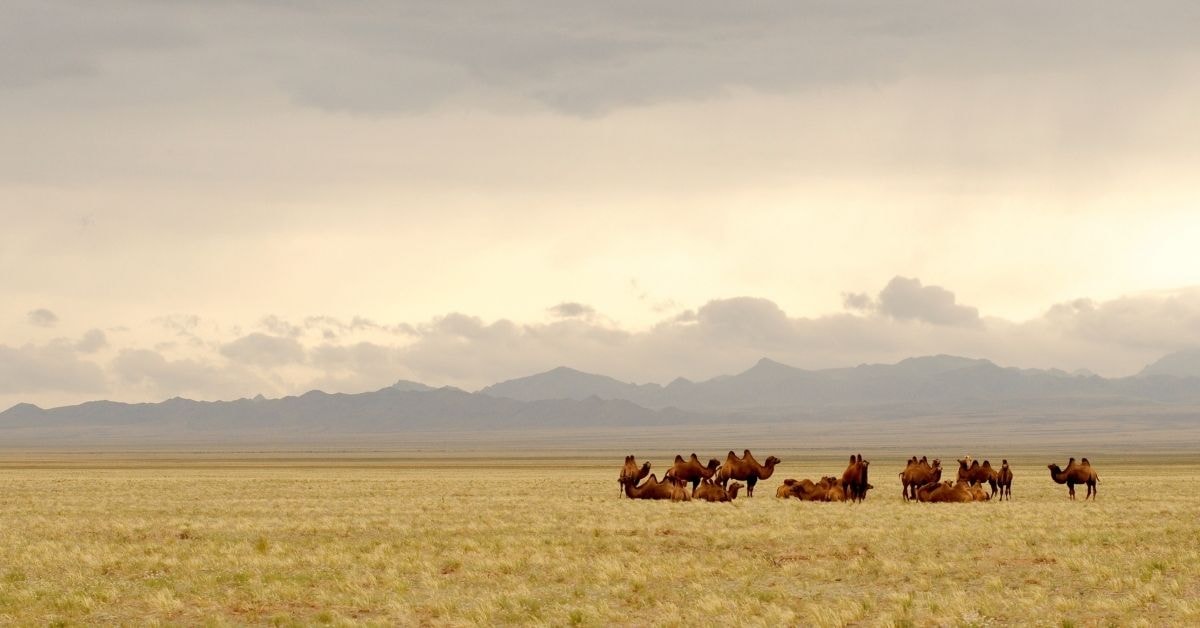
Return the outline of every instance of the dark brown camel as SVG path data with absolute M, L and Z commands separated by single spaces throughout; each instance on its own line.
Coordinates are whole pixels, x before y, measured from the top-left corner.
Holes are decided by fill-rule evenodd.
M 691 497 L 684 487 L 684 483 L 680 480 L 664 478 L 664 482 L 659 482 L 656 476 L 651 474 L 647 480 L 639 486 L 635 486 L 633 482 L 626 482 L 624 486 L 626 496 L 632 499 L 642 499 L 684 501 L 689 501 Z
M 620 473 L 618 482 L 623 492 L 626 485 L 631 482 L 634 486 L 650 473 L 651 463 L 646 461 L 639 469 L 634 455 L 627 455 Z
M 1064 484 L 1068 486 L 1070 499 L 1075 500 L 1075 484 L 1086 484 L 1088 491 L 1085 501 L 1089 497 L 1095 501 L 1097 490 L 1097 485 L 1099 481 L 1098 475 L 1092 468 L 1088 459 L 1084 457 L 1078 465 L 1074 458 L 1070 458 L 1066 469 L 1060 469 L 1057 464 L 1049 464 L 1048 468 L 1054 481 L 1059 484 Z
M 711 479 L 720 466 L 720 462 L 715 458 L 711 459 L 706 467 L 701 464 L 696 454 L 692 453 L 686 462 L 680 455 L 676 456 L 672 467 L 666 472 L 666 476 L 680 479 L 686 482 L 691 482 L 693 492 L 703 479 Z
M 720 485 L 715 483 L 710 479 L 705 478 L 701 480 L 700 485 L 693 490 L 692 495 L 694 499 L 712 502 L 724 502 L 733 501 L 736 497 L 737 493 L 744 485 L 735 481 L 730 484 L 728 490 Z
M 770 456 L 766 459 L 765 464 L 758 464 L 748 448 L 740 458 L 732 451 L 728 452 L 726 460 L 717 471 L 715 478 L 716 483 L 726 486 L 730 480 L 741 480 L 746 482 L 747 496 L 753 497 L 754 487 L 759 480 L 769 479 L 773 473 L 776 465 L 782 461 L 774 456 Z
M 842 476 L 840 485 L 849 501 L 864 501 L 869 486 L 868 477 L 868 469 L 869 461 L 864 461 L 861 454 L 850 456 L 850 462 Z
M 997 471 L 996 480 L 1000 500 L 1011 499 L 1011 487 L 1013 476 L 1011 469 L 1006 459 L 1002 463 L 1001 469 Z
M 931 465 L 924 456 L 918 461 L 915 456 L 909 461 L 904 471 L 899 473 L 902 484 L 902 495 L 906 501 L 911 500 L 916 500 L 916 492 L 919 487 L 932 482 L 940 481 L 942 470 L 940 459 L 935 459 Z

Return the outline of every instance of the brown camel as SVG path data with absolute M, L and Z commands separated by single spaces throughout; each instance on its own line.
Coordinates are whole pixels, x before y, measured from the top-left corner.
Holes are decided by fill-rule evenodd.
M 984 460 L 982 466 L 978 460 L 971 462 L 968 467 L 969 458 L 959 460 L 959 468 L 957 477 L 957 481 L 964 481 L 972 485 L 979 484 L 988 483 L 991 489 L 992 494 L 996 493 L 997 487 L 996 471 L 991 466 L 989 460 Z
M 826 476 L 816 483 L 806 479 L 801 480 L 787 479 L 777 489 L 776 498 L 795 498 L 805 501 L 827 501 L 827 495 L 829 488 L 837 484 L 838 480 L 831 476 Z
M 864 461 L 861 454 L 850 456 L 850 462 L 841 479 L 841 486 L 846 496 L 849 501 L 864 501 L 869 485 L 868 480 L 868 469 L 869 461 Z
M 712 502 L 726 502 L 735 500 L 739 490 L 745 486 L 740 483 L 735 481 L 730 484 L 728 490 L 720 485 L 713 482 L 711 479 L 706 478 L 701 480 L 700 485 L 693 490 L 692 495 L 694 499 Z
M 1010 467 L 1008 461 L 1003 459 L 1001 468 L 996 472 L 996 481 L 1000 500 L 1011 499 L 1011 487 L 1013 475 Z
M 1089 497 L 1095 501 L 1099 479 L 1098 475 L 1092 468 L 1088 459 L 1084 457 L 1078 465 L 1074 458 L 1070 458 L 1066 469 L 1060 469 L 1057 464 L 1048 464 L 1052 479 L 1059 484 L 1067 484 L 1070 499 L 1075 500 L 1075 484 L 1086 484 L 1088 491 L 1085 501 Z
M 835 502 L 841 502 L 846 500 L 846 495 L 840 484 L 835 484 L 827 489 L 824 501 Z
M 637 484 L 650 473 L 651 463 L 646 461 L 639 469 L 634 455 L 627 455 L 620 473 L 618 481 L 622 491 L 624 492 L 624 487 L 629 483 Z
M 717 471 L 715 478 L 716 483 L 726 486 L 729 480 L 741 480 L 746 482 L 747 496 L 753 497 L 754 487 L 759 480 L 769 479 L 773 473 L 776 465 L 782 461 L 774 456 L 770 456 L 766 459 L 765 464 L 759 464 L 747 448 L 740 459 L 733 451 L 728 452 L 726 460 Z
M 975 496 L 972 492 L 969 483 L 965 482 L 952 483 L 948 481 L 929 483 L 918 488 L 918 501 L 933 503 L 961 503 L 975 501 Z M 982 489 L 978 489 L 981 494 Z
M 691 497 L 684 487 L 685 483 L 677 479 L 666 478 L 660 483 L 655 475 L 651 474 L 642 485 L 636 487 L 632 481 L 624 484 L 626 496 L 632 499 L 642 499 L 684 501 L 690 501 Z
M 924 456 L 918 461 L 914 455 L 904 470 L 899 474 L 902 484 L 902 495 L 906 501 L 911 500 L 916 500 L 916 492 L 919 487 L 932 482 L 940 481 L 942 470 L 940 459 L 935 459 L 931 465 Z
M 716 458 L 711 459 L 706 467 L 701 464 L 696 454 L 692 453 L 687 462 L 680 455 L 676 456 L 672 467 L 667 471 L 666 476 L 677 478 L 691 483 L 694 492 L 702 479 L 711 479 L 721 464 Z

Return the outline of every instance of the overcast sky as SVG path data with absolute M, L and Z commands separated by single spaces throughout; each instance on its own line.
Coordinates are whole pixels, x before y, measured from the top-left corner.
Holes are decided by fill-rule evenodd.
M 290 394 L 313 388 L 357 393 L 403 378 L 472 388 L 564 364 L 638 382 L 742 371 L 761 355 L 813 369 L 942 352 L 989 358 L 1006 365 L 1130 374 L 1166 352 L 1200 344 L 1200 115 L 1200 6 L 1192 2 L 964 2 L 570 3 L 66 2 L 16 0 L 0 4 L 0 405 L 24 401 L 50 406 L 103 397 L 130 401 Z

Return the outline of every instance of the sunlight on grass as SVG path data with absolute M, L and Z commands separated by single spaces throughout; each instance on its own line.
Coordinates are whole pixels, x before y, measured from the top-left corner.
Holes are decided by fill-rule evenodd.
M 786 462 L 756 497 L 724 504 L 644 502 L 619 498 L 613 488 L 620 456 L 610 465 L 438 466 L 436 470 L 340 465 L 91 469 L 0 468 L 0 623 L 80 625 L 114 623 L 329 625 L 358 623 L 403 624 L 695 625 L 718 623 L 781 625 L 981 626 L 1015 622 L 1063 626 L 1200 624 L 1199 465 L 1105 464 L 1100 501 L 1071 503 L 1035 459 L 1017 468 L 1012 503 L 906 504 L 887 480 L 889 462 L 874 462 L 876 491 L 861 505 L 773 499 L 774 486 L 785 477 L 815 477 L 837 470 L 826 464 Z

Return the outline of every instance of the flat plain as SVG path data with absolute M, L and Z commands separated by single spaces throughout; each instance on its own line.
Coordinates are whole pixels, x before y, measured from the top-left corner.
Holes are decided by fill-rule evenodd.
M 797 502 L 772 496 L 781 480 L 841 473 L 845 460 L 829 455 L 786 450 L 774 477 L 760 483 L 755 497 L 724 504 L 632 501 L 620 496 L 616 479 L 624 452 L 580 457 L 419 457 L 399 454 L 305 455 L 9 454 L 0 464 L 0 624 L 125 625 L 332 624 L 429 625 L 503 624 L 662 625 L 1052 625 L 1200 625 L 1200 456 L 1091 456 L 1101 478 L 1097 502 L 1068 501 L 1066 487 L 1052 483 L 1045 465 L 1067 456 L 1005 454 L 1014 467 L 1013 501 L 960 504 L 906 504 L 900 496 L 901 457 L 871 458 L 872 492 L 863 504 Z M 660 475 L 670 457 L 648 456 Z

